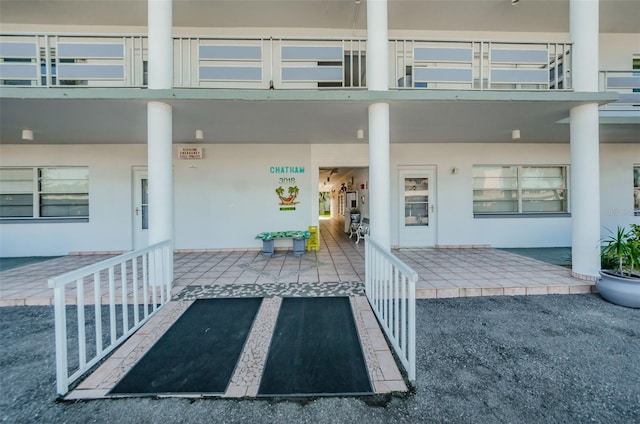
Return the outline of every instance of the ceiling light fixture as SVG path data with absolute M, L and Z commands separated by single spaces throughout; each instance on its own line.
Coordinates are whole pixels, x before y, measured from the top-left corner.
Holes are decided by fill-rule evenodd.
M 357 135 L 357 139 L 361 141 L 364 140 L 364 130 L 362 129 L 358 129 L 357 132 L 356 137 Z
M 516 140 L 520 139 L 521 135 L 521 133 L 519 129 L 514 129 L 512 132 L 512 140 Z
M 32 130 L 24 129 L 22 131 L 22 139 L 24 140 L 33 141 L 34 137 L 33 132 Z
M 514 5 L 518 4 L 520 0 L 511 0 L 511 4 Z

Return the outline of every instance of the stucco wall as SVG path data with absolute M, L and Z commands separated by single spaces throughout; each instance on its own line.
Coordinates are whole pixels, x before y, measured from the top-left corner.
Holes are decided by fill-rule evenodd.
M 62 255 L 76 251 L 117 251 L 132 249 L 132 236 L 131 229 L 133 205 L 131 192 L 132 178 L 132 166 L 146 164 L 146 145 L 2 145 L 0 149 L 0 166 L 88 166 L 90 191 L 89 196 L 89 222 L 73 223 L 44 223 L 36 222 L 12 224 L 0 222 L 0 256 L 41 256 Z
M 303 229 L 318 222 L 318 166 L 367 166 L 368 144 L 361 143 L 340 145 L 252 145 L 203 144 L 204 160 L 174 160 L 176 249 L 233 248 L 259 248 L 261 243 L 253 238 L 261 231 Z M 571 217 L 537 218 L 474 218 L 472 210 L 472 165 L 477 164 L 570 164 L 569 144 L 416 144 L 391 144 L 392 245 L 398 243 L 399 211 L 398 166 L 435 165 L 437 169 L 437 245 L 489 244 L 497 247 L 569 246 L 571 242 Z M 132 193 L 133 167 L 146 165 L 146 145 L 75 145 L 71 146 L 1 145 L 0 164 L 4 166 L 28 166 L 65 165 L 88 166 L 90 175 L 90 221 L 85 223 L 0 223 L 0 256 L 60 255 L 78 251 L 111 251 L 132 249 Z M 632 172 L 633 164 L 640 164 L 640 144 L 602 144 L 601 149 L 601 220 L 603 235 L 608 228 L 640 221 L 640 217 L 633 216 L 632 195 L 633 191 Z M 275 189 L 281 185 L 287 191 L 288 185 L 279 183 L 280 177 L 294 177 L 296 186 L 300 189 L 295 210 L 281 211 Z M 306 168 L 302 174 L 279 174 L 270 172 L 271 166 L 296 166 Z M 365 167 L 353 176 L 356 187 L 369 178 Z M 360 192 L 366 195 L 366 204 L 360 208 L 367 216 L 371 193 Z M 450 173 L 453 167 L 459 168 L 456 174 Z

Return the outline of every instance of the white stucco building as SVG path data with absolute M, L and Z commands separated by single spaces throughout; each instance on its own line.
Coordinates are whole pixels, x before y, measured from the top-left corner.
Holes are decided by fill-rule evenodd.
M 561 0 L 550 2 L 498 0 L 468 1 L 340 0 L 328 1 L 178 1 L 162 0 L 109 2 L 4 0 L 0 6 L 0 238 L 0 256 L 64 255 L 73 252 L 125 251 L 170 238 L 177 250 L 259 248 L 258 232 L 306 228 L 318 224 L 320 190 L 329 193 L 332 217 L 341 219 L 342 184 L 356 192 L 357 205 L 371 223 L 371 236 L 387 247 L 477 246 L 508 247 L 572 246 L 574 274 L 592 280 L 599 270 L 599 240 L 610 228 L 640 222 L 640 6 L 637 1 Z M 281 187 L 289 201 L 282 205 L 276 190 Z

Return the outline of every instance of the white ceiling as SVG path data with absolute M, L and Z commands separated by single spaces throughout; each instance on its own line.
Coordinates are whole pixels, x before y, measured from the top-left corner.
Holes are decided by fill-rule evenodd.
M 364 129 L 366 143 L 368 124 L 367 106 L 372 101 L 323 100 L 205 100 L 182 99 L 168 101 L 173 107 L 173 138 L 175 143 L 195 142 L 195 129 L 204 130 L 204 143 L 357 143 L 356 130 Z M 569 109 L 579 103 L 564 101 L 555 102 L 494 100 L 391 100 L 390 105 L 390 138 L 392 143 L 437 142 L 511 142 L 511 131 L 516 128 L 521 130 L 522 137 L 518 142 L 566 143 L 569 139 L 569 124 L 556 122 L 567 118 Z M 146 143 L 146 99 L 36 99 L 2 98 L 0 102 L 0 139 L 3 144 L 24 142 L 20 140 L 21 129 L 28 128 L 34 132 L 34 143 L 55 144 L 112 143 L 118 144 Z M 639 142 L 640 125 L 618 125 L 601 125 L 601 142 Z
M 340 100 L 297 101 L 293 100 L 184 100 L 173 100 L 175 142 L 194 142 L 195 129 L 203 129 L 206 143 L 354 143 L 357 129 L 367 129 L 367 102 Z M 555 123 L 567 118 L 571 102 L 497 101 L 393 100 L 391 104 L 391 142 L 511 142 L 511 129 L 520 128 L 522 135 L 520 142 L 569 142 L 569 125 Z M 19 134 L 23 128 L 33 129 L 36 143 L 146 143 L 146 99 L 26 99 L 0 98 L 0 143 L 20 143 Z M 466 30 L 568 32 L 569 0 L 522 0 L 514 7 L 509 0 L 389 0 L 390 29 Z M 366 0 L 358 4 L 350 0 L 174 0 L 174 27 L 264 27 L 353 28 L 363 29 L 366 25 Z M 146 26 L 147 0 L 0 0 L 0 23 L 33 24 Z M 640 32 L 640 0 L 600 0 L 600 32 Z M 601 141 L 606 142 L 638 142 L 640 125 L 601 125 Z
M 522 0 L 515 6 L 511 5 L 511 0 L 389 0 L 389 29 L 421 30 L 521 31 L 530 32 L 569 32 L 569 0 Z M 202 27 L 206 28 L 247 27 L 323 28 L 366 29 L 366 0 L 357 5 L 354 0 L 173 0 L 173 21 L 175 27 Z M 66 25 L 102 25 L 147 26 L 147 0 L 1 0 L 0 5 L 0 23 Z M 640 32 L 640 0 L 600 0 L 600 32 Z

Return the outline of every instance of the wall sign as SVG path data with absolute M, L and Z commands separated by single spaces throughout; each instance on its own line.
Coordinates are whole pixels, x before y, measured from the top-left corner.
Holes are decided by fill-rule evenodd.
M 300 190 L 296 182 L 296 177 L 290 174 L 303 174 L 306 169 L 302 166 L 270 166 L 269 169 L 270 174 L 278 175 L 276 180 L 278 185 L 275 192 L 279 200 L 279 211 L 291 211 L 296 210 L 296 205 L 300 203 L 296 200 Z
M 190 146 L 188 147 L 178 147 L 178 153 L 179 159 L 185 159 L 189 160 L 194 159 L 203 159 L 202 150 L 202 146 Z

